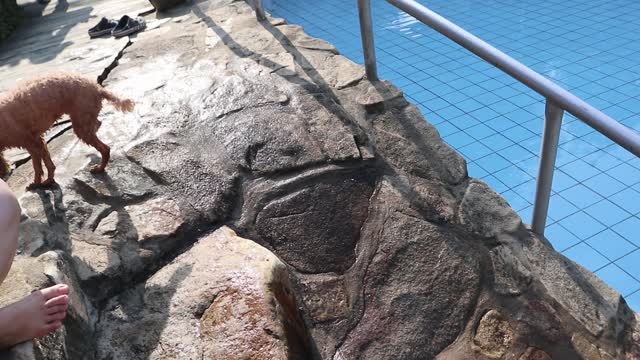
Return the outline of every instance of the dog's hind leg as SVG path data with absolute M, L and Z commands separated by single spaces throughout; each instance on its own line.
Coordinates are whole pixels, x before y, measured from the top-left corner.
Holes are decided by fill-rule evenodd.
M 96 165 L 91 168 L 91 173 L 100 173 L 104 171 L 110 159 L 110 147 L 102 142 L 95 134 L 91 134 L 93 135 L 86 137 L 83 141 L 97 149 L 101 154 L 102 159 L 100 164 Z
M 110 147 L 102 142 L 97 136 L 97 132 L 101 125 L 101 122 L 97 119 L 97 114 L 93 115 L 88 115 L 71 115 L 72 125 L 75 133 L 82 141 L 98 150 L 101 155 L 101 163 L 92 167 L 90 171 L 94 174 L 104 172 L 105 169 L 110 159 Z
M 56 167 L 52 160 L 45 140 L 41 137 L 40 142 L 40 151 L 42 155 L 42 160 L 43 160 L 47 170 L 47 179 L 43 183 L 44 186 L 49 186 L 55 184 L 55 180 L 54 179 Z

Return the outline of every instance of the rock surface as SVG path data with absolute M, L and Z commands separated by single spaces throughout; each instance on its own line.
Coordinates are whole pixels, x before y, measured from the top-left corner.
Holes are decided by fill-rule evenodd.
M 136 112 L 123 116 L 106 107 L 99 136 L 113 148 L 113 158 L 104 175 L 90 175 L 86 169 L 97 160 L 94 150 L 78 144 L 73 134 L 65 133 L 50 141 L 60 187 L 25 194 L 22 189 L 31 178 L 31 166 L 18 166 L 8 181 L 19 194 L 23 212 L 19 252 L 11 274 L 0 290 L 0 304 L 12 302 L 30 291 L 55 282 L 70 283 L 74 296 L 71 313 L 63 330 L 4 353 L 28 359 L 482 359 L 640 359 L 640 321 L 619 296 L 594 275 L 560 255 L 545 240 L 530 233 L 508 203 L 481 181 L 468 178 L 465 160 L 442 141 L 436 131 L 390 82 L 368 82 L 361 68 L 340 55 L 332 44 L 307 36 L 301 28 L 275 18 L 259 24 L 247 3 L 229 0 L 209 0 L 172 9 L 146 31 L 135 37 L 104 85 L 137 101 Z
M 303 359 L 297 351 L 303 350 L 307 335 L 296 331 L 304 328 L 299 314 L 292 292 L 287 267 L 274 255 L 254 242 L 237 237 L 229 228 L 224 227 L 198 241 L 193 247 L 156 273 L 142 285 L 129 289 L 110 300 L 102 311 L 98 325 L 97 359 L 135 359 L 139 358 L 158 359 Z

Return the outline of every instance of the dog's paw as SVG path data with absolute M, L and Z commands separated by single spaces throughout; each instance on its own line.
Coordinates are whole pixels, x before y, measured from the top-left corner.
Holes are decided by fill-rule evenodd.
M 95 174 L 103 173 L 105 170 L 105 168 L 99 165 L 96 165 L 92 167 L 91 166 L 90 173 Z
M 47 179 L 42 183 L 40 187 L 50 187 L 56 185 L 56 183 L 54 179 Z
M 42 187 L 44 185 L 41 183 L 32 183 L 26 187 L 26 191 L 34 191 Z

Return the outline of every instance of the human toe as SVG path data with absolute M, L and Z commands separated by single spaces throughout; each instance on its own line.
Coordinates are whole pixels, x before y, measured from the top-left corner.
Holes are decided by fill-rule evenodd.
M 46 318 L 46 322 L 49 323 L 55 322 L 63 320 L 66 316 L 67 315 L 66 311 L 62 311 L 62 312 L 55 313 L 47 316 Z
M 36 337 L 38 337 L 46 335 L 57 330 L 62 327 L 62 322 L 60 321 L 55 321 L 48 323 L 42 327 L 40 331 L 36 335 Z
M 67 305 L 69 300 L 68 299 L 68 295 L 61 295 L 50 299 L 45 302 L 45 307 L 49 308 L 61 305 Z
M 59 284 L 39 291 L 41 292 L 41 293 L 47 301 L 51 299 L 56 298 L 62 295 L 66 295 L 69 294 L 69 290 L 68 286 L 63 284 Z
M 66 312 L 68 308 L 68 303 L 66 303 L 64 304 L 52 306 L 46 308 L 46 315 L 50 315 L 61 312 Z

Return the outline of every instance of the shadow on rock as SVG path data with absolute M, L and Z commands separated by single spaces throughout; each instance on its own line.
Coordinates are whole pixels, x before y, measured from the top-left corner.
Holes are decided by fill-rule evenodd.
M 335 114 L 342 121 L 344 125 L 351 129 L 354 134 L 355 140 L 357 145 L 364 145 L 368 144 L 367 136 L 352 118 L 350 114 L 341 107 L 339 99 L 335 95 L 333 89 L 313 65 L 296 47 L 287 37 L 274 26 L 267 22 L 259 22 L 263 27 L 273 35 L 275 39 L 279 41 L 286 51 L 292 55 L 294 60 L 305 72 L 313 82 L 304 79 L 297 74 L 289 76 L 285 75 L 281 75 L 282 78 L 294 84 L 301 85 L 322 105 L 331 113 Z M 203 12 L 197 4 L 192 7 L 193 13 L 203 21 L 212 31 L 218 35 L 224 44 L 240 58 L 248 58 L 254 61 L 258 64 L 269 68 L 274 73 L 288 66 L 278 63 L 261 54 L 255 52 L 240 44 L 228 33 L 209 16 Z
M 109 341 L 102 341 L 98 353 L 97 359 L 149 359 L 152 353 L 170 351 L 175 349 L 165 349 L 161 341 L 161 336 L 171 316 L 171 302 L 182 282 L 190 276 L 192 268 L 188 264 L 176 269 L 163 286 L 155 284 L 149 287 L 141 284 L 134 288 L 126 290 L 108 302 L 98 324 L 100 329 L 97 337 L 101 339 L 109 339 Z

